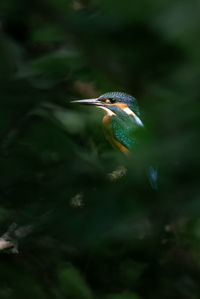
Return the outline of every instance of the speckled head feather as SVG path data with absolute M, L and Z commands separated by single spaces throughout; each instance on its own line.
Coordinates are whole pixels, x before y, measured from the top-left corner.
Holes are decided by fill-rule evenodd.
M 109 92 L 102 95 L 98 98 L 100 100 L 104 98 L 108 99 L 116 103 L 126 103 L 129 108 L 139 116 L 140 114 L 139 108 L 137 102 L 137 100 L 132 96 L 128 94 L 121 92 Z

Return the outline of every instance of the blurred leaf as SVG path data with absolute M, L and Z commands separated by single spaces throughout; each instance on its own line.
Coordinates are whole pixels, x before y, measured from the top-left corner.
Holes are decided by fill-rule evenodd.
M 88 299 L 93 298 L 92 293 L 84 279 L 76 268 L 69 264 L 58 272 L 59 280 L 60 287 L 64 295 L 68 297 Z
M 33 32 L 33 34 L 32 38 L 33 42 L 56 42 L 64 40 L 64 35 L 58 27 L 50 25 L 42 27 L 41 27 L 37 29 Z

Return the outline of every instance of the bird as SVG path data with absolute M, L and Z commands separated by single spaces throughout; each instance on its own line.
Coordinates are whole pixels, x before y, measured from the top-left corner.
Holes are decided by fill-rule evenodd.
M 134 148 L 138 143 L 138 132 L 144 129 L 144 125 L 140 117 L 140 112 L 138 104 L 136 98 L 126 93 L 117 91 L 115 92 L 108 92 L 103 94 L 96 98 L 76 100 L 70 102 L 81 104 L 94 106 L 104 110 L 105 114 L 103 118 L 103 127 L 106 139 L 109 141 L 113 148 L 119 151 L 125 155 L 129 155 L 134 152 Z M 151 166 L 150 165 L 147 169 L 149 181 L 152 189 L 157 189 L 157 169 Z

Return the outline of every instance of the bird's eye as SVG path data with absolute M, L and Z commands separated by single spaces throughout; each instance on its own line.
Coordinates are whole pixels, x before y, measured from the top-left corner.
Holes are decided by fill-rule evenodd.
M 110 103 L 110 100 L 107 98 L 101 98 L 101 101 L 106 103 Z
M 116 101 L 116 99 L 112 98 L 108 99 L 110 100 L 110 103 L 115 103 Z

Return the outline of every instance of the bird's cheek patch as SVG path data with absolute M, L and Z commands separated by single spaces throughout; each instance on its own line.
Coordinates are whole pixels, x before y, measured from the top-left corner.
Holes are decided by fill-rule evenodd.
M 122 110 L 123 110 L 127 108 L 129 107 L 125 104 L 123 103 L 119 103 L 115 104 L 115 105 Z

